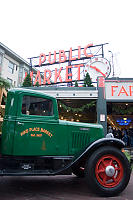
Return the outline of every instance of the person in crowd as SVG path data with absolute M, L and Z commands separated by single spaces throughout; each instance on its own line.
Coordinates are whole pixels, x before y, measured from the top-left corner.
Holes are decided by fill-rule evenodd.
M 122 139 L 122 133 L 120 129 L 118 129 L 117 132 L 118 137 L 121 141 Z
M 133 147 L 133 128 L 131 126 L 128 131 L 128 133 L 130 140 L 129 139 L 130 143 L 129 146 L 132 147 Z
M 109 126 L 107 136 L 106 134 L 106 138 L 109 138 L 114 137 L 112 128 L 113 127 Z
M 113 130 L 111 126 L 109 126 L 108 129 L 108 133 L 113 133 Z
M 119 138 L 118 130 L 115 129 L 117 128 L 113 128 L 113 134 L 115 138 Z
M 124 142 L 126 147 L 127 145 L 128 147 L 128 139 L 129 139 L 127 134 L 127 130 L 125 129 L 123 129 L 122 133 L 123 137 L 122 139 Z

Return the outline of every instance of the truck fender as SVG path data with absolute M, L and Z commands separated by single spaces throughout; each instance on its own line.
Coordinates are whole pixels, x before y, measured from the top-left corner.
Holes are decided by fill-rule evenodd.
M 125 145 L 125 143 L 121 140 L 114 138 L 103 138 L 98 140 L 97 140 L 91 143 L 77 158 L 72 162 L 68 165 L 63 168 L 56 171 L 53 175 L 57 175 L 62 173 L 70 168 L 72 169 L 74 168 L 78 168 L 85 165 L 86 161 L 86 159 L 90 156 L 88 155 L 92 155 L 93 152 L 97 149 L 102 146 L 113 146 L 119 149 L 123 148 Z
M 119 149 L 120 149 L 124 148 L 125 144 L 123 141 L 116 138 L 103 138 L 98 140 L 97 140 L 90 144 L 80 156 L 76 158 L 72 164 L 72 166 L 79 165 L 82 161 L 83 163 L 83 159 L 85 161 L 88 156 L 92 154 L 95 150 L 102 146 L 113 146 Z

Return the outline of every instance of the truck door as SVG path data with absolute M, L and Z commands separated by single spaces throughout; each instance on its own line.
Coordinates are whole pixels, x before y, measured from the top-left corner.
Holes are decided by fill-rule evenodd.
M 51 97 L 51 98 L 47 96 L 36 96 L 31 94 L 25 95 L 20 95 L 19 102 L 20 100 L 20 105 L 18 109 L 18 115 L 17 115 L 15 132 L 14 141 L 14 145 L 13 154 L 16 155 L 27 156 L 31 156 L 52 155 L 68 155 L 68 143 L 66 131 L 62 130 L 66 128 L 63 126 L 59 125 L 59 120 L 57 116 L 57 104 L 55 99 Z

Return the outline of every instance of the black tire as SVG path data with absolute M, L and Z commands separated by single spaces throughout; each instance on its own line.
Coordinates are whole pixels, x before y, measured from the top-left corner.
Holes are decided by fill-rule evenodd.
M 76 167 L 72 169 L 73 174 L 80 178 L 81 178 L 85 177 L 84 168 L 80 167 L 82 168 L 78 167 L 80 168 L 77 167 L 76 169 Z
M 130 170 L 130 165 L 127 158 L 126 157 L 121 151 L 121 150 L 114 147 L 108 146 L 103 146 L 105 147 L 101 147 L 94 152 L 88 160 L 86 164 L 85 170 L 85 174 L 87 182 L 89 185 L 90 189 L 94 191 L 97 194 L 101 196 L 113 196 L 117 195 L 125 189 L 130 179 L 131 169 Z

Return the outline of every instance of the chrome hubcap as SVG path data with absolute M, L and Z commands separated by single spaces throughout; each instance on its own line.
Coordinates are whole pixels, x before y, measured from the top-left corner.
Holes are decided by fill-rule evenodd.
M 115 173 L 115 168 L 112 166 L 107 166 L 105 170 L 106 175 L 110 177 L 113 177 Z

